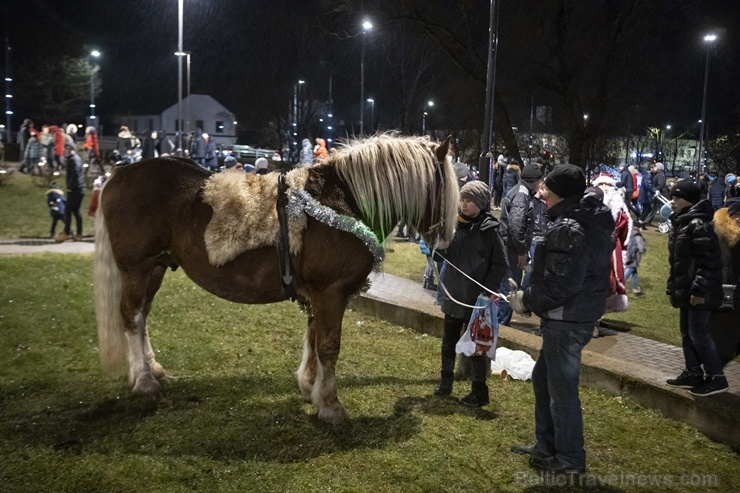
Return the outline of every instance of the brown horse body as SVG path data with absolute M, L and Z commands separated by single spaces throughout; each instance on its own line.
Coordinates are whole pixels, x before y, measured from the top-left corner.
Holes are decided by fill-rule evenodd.
M 278 302 L 287 299 L 282 282 L 278 250 L 273 246 L 252 249 L 217 267 L 210 264 L 203 235 L 213 214 L 212 208 L 201 199 L 201 191 L 210 173 L 184 160 L 162 158 L 130 165 L 117 171 L 105 186 L 96 225 L 95 293 L 101 361 L 104 370 L 115 371 L 128 367 L 129 381 L 135 393 L 157 395 L 166 373 L 154 357 L 146 329 L 146 318 L 168 267 L 180 266 L 197 285 L 217 296 L 233 302 L 256 304 Z M 450 238 L 457 199 L 457 189 L 447 154 L 447 143 L 440 146 L 419 139 L 379 136 L 340 150 L 341 165 L 330 162 L 310 167 L 305 189 L 315 200 L 340 214 L 360 219 L 376 232 L 389 231 L 388 222 L 416 214 L 416 225 L 424 232 L 434 224 L 444 224 L 439 237 Z M 346 412 L 336 395 L 335 368 L 340 348 L 342 318 L 349 298 L 361 289 L 373 267 L 375 259 L 361 239 L 350 233 L 333 228 L 309 216 L 302 238 L 301 253 L 291 257 L 298 297 L 310 305 L 308 327 L 304 337 L 303 359 L 297 373 L 299 388 L 304 398 L 317 406 L 319 418 L 337 424 L 346 418 Z M 413 184 L 430 189 L 417 197 L 425 197 L 425 204 L 390 204 L 390 209 L 378 210 L 367 204 L 367 189 L 379 183 L 375 174 L 384 172 L 386 164 L 362 161 L 371 157 L 377 160 L 383 152 L 390 152 L 398 142 L 404 147 L 421 146 L 437 168 L 434 174 L 427 172 L 425 176 L 439 176 L 435 182 Z M 360 179 L 351 170 L 352 165 L 376 168 L 371 180 L 359 188 L 348 179 Z M 420 165 L 402 153 L 390 159 L 390 170 L 408 165 L 411 177 Z M 379 154 L 367 154 L 368 145 L 387 149 Z M 367 210 L 375 211 L 374 217 L 367 217 Z

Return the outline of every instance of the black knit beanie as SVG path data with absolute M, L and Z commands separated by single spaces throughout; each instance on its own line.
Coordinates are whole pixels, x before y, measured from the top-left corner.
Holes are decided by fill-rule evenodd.
M 699 186 L 690 179 L 684 179 L 674 184 L 670 191 L 670 197 L 672 198 L 675 196 L 682 198 L 693 204 L 695 204 L 700 201 L 701 191 Z
M 586 185 L 586 175 L 580 167 L 570 164 L 562 164 L 557 166 L 545 177 L 545 183 L 548 189 L 561 198 L 565 198 L 583 195 Z

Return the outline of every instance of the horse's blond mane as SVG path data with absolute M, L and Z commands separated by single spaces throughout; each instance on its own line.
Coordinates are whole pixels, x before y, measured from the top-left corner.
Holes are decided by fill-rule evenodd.
M 440 145 L 420 137 L 403 137 L 392 134 L 380 134 L 369 138 L 349 141 L 328 157 L 327 162 L 335 167 L 337 173 L 350 189 L 366 221 L 379 227 L 382 238 L 386 237 L 395 225 L 394 221 L 403 216 L 412 225 L 418 225 L 424 216 L 427 203 L 433 204 L 432 215 L 443 223 L 437 233 L 443 240 L 448 241 L 454 232 L 454 220 L 458 205 L 458 188 L 449 156 L 440 164 L 437 159 L 436 152 Z M 438 191 L 434 185 L 437 180 L 437 165 L 443 166 L 444 182 Z

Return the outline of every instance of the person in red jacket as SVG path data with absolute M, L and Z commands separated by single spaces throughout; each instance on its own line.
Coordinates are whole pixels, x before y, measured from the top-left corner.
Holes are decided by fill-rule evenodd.
M 49 130 L 53 137 L 54 141 L 54 165 L 56 170 L 60 170 L 64 169 L 64 148 L 65 140 L 64 135 L 59 126 L 55 125 L 51 125 Z
M 100 157 L 99 141 L 96 128 L 93 126 L 88 126 L 86 129 L 84 148 L 88 151 L 88 164 L 92 165 L 96 159 L 103 175 L 105 172 Z

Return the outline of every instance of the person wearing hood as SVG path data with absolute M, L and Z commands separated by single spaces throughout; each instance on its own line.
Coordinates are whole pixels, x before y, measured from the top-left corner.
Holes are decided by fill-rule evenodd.
M 440 282 L 444 287 L 444 293 L 440 301 L 440 307 L 444 315 L 444 329 L 441 346 L 441 380 L 434 393 L 440 397 L 452 393 L 457 343 L 471 318 L 473 309 L 459 304 L 454 300 L 469 305 L 474 305 L 479 295 L 490 296 L 481 286 L 498 293 L 508 270 L 505 247 L 499 229 L 499 221 L 489 214 L 490 194 L 488 186 L 481 181 L 475 180 L 464 185 L 460 190 L 460 204 L 455 235 L 449 245 L 436 251 L 434 261 L 446 261 L 457 268 L 445 268 L 441 274 Z M 489 395 L 486 380 L 488 357 L 484 354 L 470 356 L 470 361 L 473 375 L 471 393 L 459 400 L 460 404 L 471 407 L 480 407 L 489 403 Z
M 314 152 L 309 139 L 305 137 L 302 141 L 302 147 L 300 153 L 299 163 L 299 167 L 303 167 L 312 164 L 314 157 Z
M 728 302 L 718 310 L 712 312 L 710 316 L 709 327 L 719 353 L 721 362 L 724 367 L 740 354 L 740 298 L 740 241 L 740 197 L 733 197 L 728 200 L 724 207 L 715 212 L 713 219 L 713 225 L 719 241 L 722 261 L 722 279 L 724 295 Z
M 536 252 L 530 287 L 509 294 L 509 301 L 514 311 L 521 314 L 534 313 L 541 319 L 542 346 L 531 376 L 535 399 L 535 429 L 536 443 L 532 445 L 514 445 L 511 450 L 516 453 L 530 456 L 530 466 L 544 473 L 557 474 L 579 474 L 586 470 L 582 411 L 579 396 L 579 380 L 582 348 L 592 339 L 594 326 L 604 313 L 608 289 L 614 222 L 611 212 L 603 203 L 603 192 L 594 186 L 586 191 L 586 176 L 582 169 L 573 164 L 556 165 L 544 180 L 550 196 L 548 214 L 551 223 Z
M 116 150 L 122 160 L 129 162 L 133 162 L 133 155 L 134 149 L 140 145 L 139 139 L 132 134 L 127 126 L 121 126 L 117 137 Z
M 66 201 L 64 197 L 64 191 L 58 188 L 56 181 L 53 181 L 50 185 L 45 195 L 47 206 L 49 207 L 50 215 L 52 219 L 50 231 L 50 238 L 54 238 L 57 224 L 60 220 L 64 220 L 65 215 Z
M 680 328 L 685 368 L 679 376 L 665 381 L 668 385 L 689 390 L 692 395 L 702 397 L 728 391 L 728 384 L 723 372 L 720 358 L 715 343 L 709 332 L 709 322 L 712 311 L 720 307 L 723 298 L 722 285 L 722 262 L 719 241 L 711 223 L 714 211 L 709 200 L 701 199 L 701 186 L 688 179 L 677 182 L 670 191 L 672 213 L 669 218 L 673 226 L 668 241 L 670 271 L 666 291 L 672 306 L 680 309 Z
M 508 194 L 509 190 L 515 186 L 519 183 L 521 171 L 520 163 L 514 159 L 509 160 L 502 177 L 502 197 L 505 198 Z

